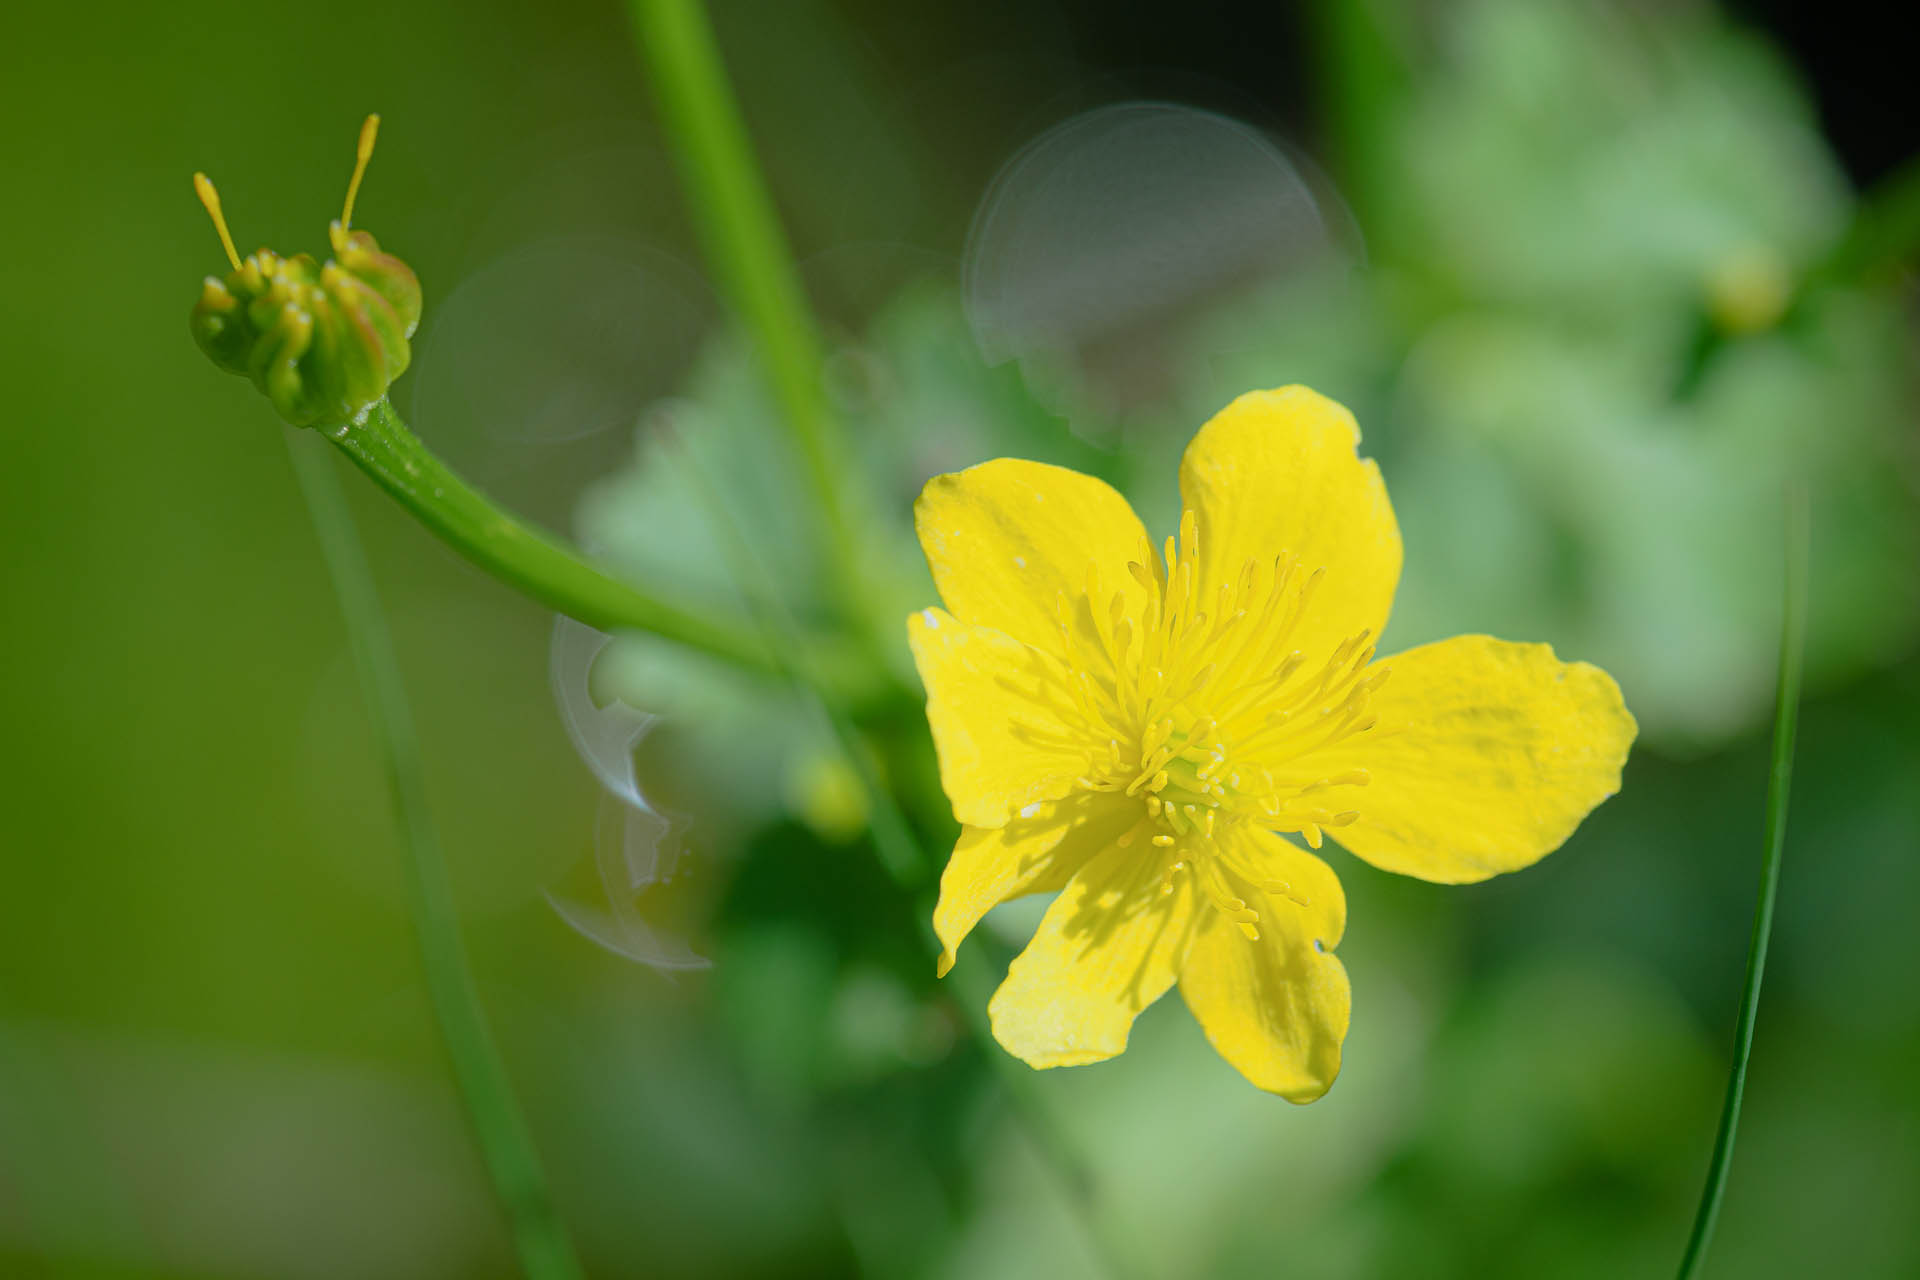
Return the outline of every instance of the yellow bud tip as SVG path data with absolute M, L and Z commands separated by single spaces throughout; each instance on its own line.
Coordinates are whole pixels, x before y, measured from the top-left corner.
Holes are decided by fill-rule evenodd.
M 360 130 L 357 148 L 357 158 L 344 201 L 340 223 L 343 231 L 350 229 L 353 209 L 362 180 L 375 147 L 380 119 L 376 112 L 367 116 Z
M 936 978 L 944 978 L 950 972 L 954 965 L 956 958 L 954 952 L 944 950 L 937 960 L 936 969 Z
M 203 172 L 196 172 L 193 176 L 194 189 L 200 201 L 212 220 L 220 238 L 225 252 L 234 270 L 240 269 L 241 262 L 223 214 L 217 191 L 209 178 Z

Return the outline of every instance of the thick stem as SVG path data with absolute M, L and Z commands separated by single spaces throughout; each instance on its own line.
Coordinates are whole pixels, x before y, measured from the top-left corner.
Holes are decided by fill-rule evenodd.
M 433 1010 L 493 1186 L 506 1215 L 525 1274 L 535 1280 L 577 1280 L 582 1274 L 570 1241 L 555 1212 L 545 1175 L 495 1044 L 469 970 L 442 849 L 427 806 L 423 766 L 403 682 L 373 579 L 338 477 L 326 452 L 304 438 L 288 439 L 293 462 L 346 623 L 349 640 L 387 768 L 397 812 L 405 834 L 408 901 Z
M 1808 515 L 1805 489 L 1797 488 L 1788 497 L 1782 633 L 1769 779 L 1766 797 L 1763 860 L 1726 1095 L 1700 1204 L 1678 1273 L 1679 1280 L 1691 1280 L 1703 1262 L 1725 1192 L 1743 1098 L 1782 859 L 1803 660 L 1807 605 Z

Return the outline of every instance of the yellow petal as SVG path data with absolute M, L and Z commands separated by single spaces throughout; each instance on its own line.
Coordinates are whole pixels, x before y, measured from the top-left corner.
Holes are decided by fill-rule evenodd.
M 1293 632 L 1291 646 L 1320 661 L 1341 641 L 1368 627 L 1377 638 L 1387 619 L 1401 567 L 1402 549 L 1398 528 L 1375 462 L 1358 458 L 1359 429 L 1344 407 L 1303 386 L 1242 395 L 1207 423 L 1188 446 L 1181 467 L 1182 498 L 1197 520 L 1205 600 L 1223 583 L 1233 582 L 1250 559 L 1269 565 L 1282 551 L 1297 555 L 1304 570 L 1325 569 L 1305 614 Z
M 1053 903 L 1028 947 L 1015 959 L 988 1007 L 994 1035 L 1004 1048 L 1035 1068 L 1085 1064 L 1115 1056 L 1124 1050 L 1133 1019 L 1171 986 L 1187 951 L 1197 913 L 1189 876 L 1176 880 L 1173 894 L 1162 893 L 1162 863 L 1138 845 L 1108 850 L 1087 864 Z
M 1269 917 L 1284 912 L 1328 950 L 1338 945 L 1344 934 L 1346 907 L 1343 888 L 1334 870 L 1321 858 L 1273 832 L 1241 824 L 1227 829 L 1222 836 L 1230 852 L 1236 873 L 1232 888 L 1259 911 L 1262 932 Z M 1267 883 L 1264 887 L 1245 882 L 1242 872 L 1251 872 Z
M 1330 831 L 1348 850 L 1384 869 L 1441 883 L 1468 883 L 1526 866 L 1560 846 L 1593 808 L 1618 790 L 1624 760 L 1637 728 L 1612 677 L 1592 664 L 1560 662 L 1545 644 L 1516 644 L 1473 634 L 1430 644 L 1384 660 L 1392 678 L 1372 698 L 1378 726 L 1327 753 L 1329 771 L 1362 766 L 1371 774 L 1370 784 L 1354 793 L 1357 822 Z
M 999 459 L 929 480 L 915 506 L 916 529 L 942 600 L 962 622 L 993 628 L 1058 657 L 1064 657 L 1056 604 L 1063 593 L 1071 604 L 1080 602 L 1093 565 L 1108 592 L 1137 590 L 1125 566 L 1141 557 L 1146 532 L 1124 498 L 1104 482 L 1068 469 L 1017 459 Z
M 1350 1015 L 1350 989 L 1344 967 L 1332 953 L 1345 913 L 1344 898 L 1333 872 L 1311 854 L 1295 849 L 1290 857 L 1269 854 L 1271 864 L 1284 865 L 1296 888 L 1308 884 L 1306 908 L 1271 896 L 1260 905 L 1257 941 L 1218 911 L 1208 911 L 1179 979 L 1181 994 L 1216 1050 L 1254 1085 L 1295 1102 L 1310 1102 L 1327 1092 L 1338 1072 Z M 1285 845 L 1276 837 L 1259 832 L 1264 841 Z
M 915 662 L 928 694 L 928 718 L 939 760 L 942 785 L 961 824 L 997 828 L 1025 806 L 1060 799 L 1091 766 L 1095 744 L 1104 751 L 1107 741 L 1094 738 L 1068 690 L 1068 675 L 1054 659 L 997 631 L 965 625 L 943 611 L 930 608 L 909 618 L 909 639 Z
M 933 923 L 943 948 L 937 967 L 940 977 L 950 971 L 959 944 L 989 909 L 1013 897 L 1060 890 L 1075 873 L 1141 820 L 1139 806 L 1108 794 L 1079 792 L 1058 803 L 1042 804 L 1031 817 L 1015 817 L 1000 828 L 964 827 L 942 877 Z

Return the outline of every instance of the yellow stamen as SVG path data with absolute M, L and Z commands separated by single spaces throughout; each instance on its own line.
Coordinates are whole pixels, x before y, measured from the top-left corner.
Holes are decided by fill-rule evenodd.
M 1296 892 L 1288 882 L 1283 880 L 1269 880 L 1261 882 L 1261 887 L 1270 894 L 1283 897 L 1303 908 L 1310 905 L 1310 900 Z
M 1080 591 L 1060 591 L 1052 602 L 1063 670 L 1046 679 L 1048 705 L 1105 750 L 1089 754 L 1082 789 L 1127 796 L 1143 809 L 1140 831 L 1167 860 L 1160 891 L 1175 893 L 1179 871 L 1192 871 L 1197 893 L 1253 939 L 1268 895 L 1305 908 L 1309 901 L 1284 880 L 1271 880 L 1255 865 L 1235 865 L 1239 823 L 1294 836 L 1313 849 L 1321 848 L 1327 832 L 1356 822 L 1359 811 L 1315 803 L 1337 788 L 1367 786 L 1367 770 L 1313 768 L 1313 757 L 1328 746 L 1368 731 L 1377 719 L 1368 702 L 1385 679 L 1386 667 L 1373 668 L 1372 630 L 1358 630 L 1325 649 L 1302 651 L 1295 636 L 1327 574 L 1288 552 L 1245 560 L 1229 582 L 1203 582 L 1196 514 L 1183 510 L 1178 536 L 1157 547 L 1147 538 L 1124 570 L 1141 591 L 1112 592 L 1113 581 L 1090 562 Z M 1239 895 L 1262 889 L 1258 909 Z
M 356 164 L 345 197 L 340 222 L 343 231 L 350 229 L 353 209 L 362 180 L 375 146 L 380 118 L 375 112 L 367 116 L 361 128 L 358 141 Z
M 194 187 L 198 197 L 213 221 L 228 259 L 235 270 L 240 269 L 241 261 L 224 217 L 217 191 L 211 181 L 204 173 L 196 172 L 193 176 Z

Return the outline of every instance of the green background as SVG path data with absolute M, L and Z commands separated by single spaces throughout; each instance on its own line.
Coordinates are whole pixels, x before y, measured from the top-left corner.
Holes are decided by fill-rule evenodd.
M 1814 487 L 1814 642 L 1778 923 L 1738 1155 L 1709 1275 L 1920 1274 L 1920 740 L 1914 638 L 1913 295 L 1897 254 L 1847 255 L 1859 210 L 1782 55 L 1702 9 L 1626 17 L 1588 6 L 1479 4 L 1386 54 L 1337 19 L 1307 23 L 1321 75 L 1312 118 L 1291 135 L 1350 201 L 1368 267 L 1287 271 L 1145 331 L 1168 376 L 1145 390 L 1102 374 L 1100 351 L 988 369 L 973 350 L 954 291 L 972 214 L 1017 146 L 1078 109 L 1125 96 L 1081 67 L 1059 22 L 1039 16 L 953 57 L 943 11 L 918 26 L 825 2 L 715 6 L 719 36 L 834 351 L 828 373 L 863 454 L 892 595 L 931 601 L 901 520 L 920 479 L 1001 451 L 1073 462 L 1121 481 L 1164 530 L 1174 454 L 1205 413 L 1239 389 L 1305 379 L 1354 406 L 1393 492 L 1410 551 L 1390 648 L 1468 629 L 1544 641 L 1616 672 L 1645 728 L 1620 794 L 1540 867 L 1465 890 L 1397 880 L 1335 852 L 1350 897 L 1355 1019 L 1337 1089 L 1305 1110 L 1256 1093 L 1213 1055 L 1176 1000 L 1148 1012 L 1121 1060 L 1034 1079 L 1038 1107 L 1086 1170 L 1084 1194 L 1062 1186 L 960 1015 L 866 846 L 807 807 L 813 747 L 797 712 L 718 689 L 650 743 L 642 767 L 692 819 L 671 904 L 714 970 L 670 975 L 625 962 L 566 928 L 542 891 L 584 883 L 602 803 L 548 692 L 549 615 L 471 570 L 357 478 L 349 478 L 409 682 L 476 976 L 567 1220 L 594 1275 L 1097 1276 L 1104 1251 L 1141 1276 L 1608 1276 L 1658 1274 L 1677 1260 L 1713 1134 L 1757 868 L 1784 475 Z M 194 351 L 185 321 L 201 275 L 224 268 L 188 176 L 213 175 L 242 248 L 320 249 L 366 110 L 386 121 L 356 219 L 420 274 L 428 313 L 397 401 L 426 440 L 510 504 L 695 592 L 715 561 L 632 446 L 636 410 L 672 395 L 723 421 L 745 456 L 772 427 L 726 337 L 622 15 L 611 5 L 45 6 L 10 18 L 0 88 L 9 144 L 0 369 L 6 396 L 0 778 L 0 1275 L 506 1276 L 514 1263 L 435 1035 L 402 899 L 401 848 L 332 592 L 269 407 Z M 1795 300 L 1753 334 L 1714 325 L 1710 280 L 1757 245 Z M 489 409 L 533 405 L 546 383 L 615 390 L 552 406 L 521 434 L 488 434 Z M 1002 964 L 1035 916 L 1020 906 L 973 944 Z M 651 708 L 644 662 L 621 691 Z

